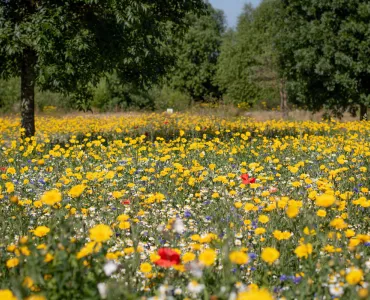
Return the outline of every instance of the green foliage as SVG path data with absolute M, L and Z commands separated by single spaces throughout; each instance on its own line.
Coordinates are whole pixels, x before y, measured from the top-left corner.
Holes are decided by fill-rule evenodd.
M 122 84 L 116 75 L 114 74 L 103 78 L 94 90 L 92 106 L 103 112 L 129 110 L 165 110 L 168 108 L 172 108 L 176 111 L 182 111 L 188 109 L 192 99 L 186 94 L 165 85 L 161 86 L 155 86 L 148 90 L 129 84 Z
M 7 80 L 0 80 L 0 112 L 3 113 L 15 112 L 19 111 L 20 87 L 20 78 L 11 78 Z M 45 91 L 41 91 L 37 88 L 35 92 L 36 104 L 38 111 L 43 111 L 45 107 L 49 107 L 52 106 L 64 110 L 68 110 L 73 108 L 72 99 L 62 94 Z
M 3 80 L 0 80 L 0 112 L 7 112 L 12 111 L 14 105 L 18 100 L 19 102 L 20 94 L 20 83 L 18 78 L 13 78 L 7 81 Z
M 276 1 L 267 1 L 262 2 L 260 6 L 255 9 L 250 5 L 246 5 L 239 19 L 236 30 L 229 30 L 225 36 L 221 50 L 216 80 L 226 93 L 226 96 L 235 104 L 250 106 L 259 101 L 264 101 L 275 106 L 278 100 L 278 76 L 273 47 L 272 37 L 277 29 L 275 18 L 275 11 Z
M 90 86 L 97 84 L 104 73 L 116 70 L 118 76 L 126 82 L 144 85 L 156 82 L 165 72 L 173 60 L 172 55 L 162 46 L 177 34 L 181 34 L 186 21 L 185 16 L 190 12 L 201 12 L 205 6 L 203 0 L 160 0 L 156 1 L 144 0 L 139 1 L 123 0 L 103 1 L 83 0 L 51 1 L 15 0 L 10 1 L 0 0 L 0 77 L 6 78 L 20 75 L 25 50 L 36 54 L 37 59 L 35 67 L 37 85 L 43 90 L 49 90 L 57 92 L 81 94 L 74 97 L 80 109 L 89 104 L 85 101 L 91 96 Z
M 370 58 L 368 50 L 370 46 L 370 3 L 365 0 L 350 0 L 346 1 L 328 0 L 324 1 L 316 0 L 309 1 L 291 0 L 281 0 L 284 11 L 284 26 L 278 40 L 279 52 L 279 61 L 284 75 L 288 80 L 289 100 L 312 111 L 317 111 L 323 108 L 330 109 L 334 114 L 341 115 L 347 109 L 355 110 L 357 104 L 369 106 L 370 102 Z
M 217 67 L 217 61 L 220 54 L 220 50 L 222 41 L 222 35 L 225 30 L 225 19 L 222 11 L 213 9 L 209 4 L 207 14 L 203 16 L 188 15 L 188 22 L 192 24 L 187 33 L 174 41 L 173 50 L 176 56 L 176 66 L 169 74 L 169 82 L 172 87 L 185 93 L 195 100 L 204 100 L 208 95 L 220 97 L 220 91 L 218 85 L 213 82 Z
M 254 11 L 253 16 L 253 39 L 252 43 L 254 51 L 255 60 L 256 64 L 251 67 L 252 79 L 259 88 L 259 98 L 266 102 L 268 109 L 279 105 L 280 98 L 279 94 L 280 86 L 280 79 L 277 58 L 277 54 L 274 41 L 281 27 L 280 23 L 282 20 L 280 16 L 281 12 L 280 4 L 280 0 L 263 0 L 260 4 Z
M 132 84 L 123 84 L 114 72 L 114 74 L 104 77 L 94 91 L 94 93 L 92 105 L 101 111 L 126 110 L 130 109 L 133 110 L 143 109 L 154 110 L 154 98 L 152 92 Z
M 155 100 L 155 109 L 164 111 L 168 108 L 172 108 L 176 111 L 183 111 L 187 110 L 192 102 L 192 100 L 189 95 L 183 93 L 178 90 L 173 89 L 165 85 L 161 87 L 157 87 L 153 89 L 153 93 Z

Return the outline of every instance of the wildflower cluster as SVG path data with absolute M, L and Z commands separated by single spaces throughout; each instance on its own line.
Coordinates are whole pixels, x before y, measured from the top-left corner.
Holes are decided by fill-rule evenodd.
M 124 299 L 128 298 L 189 299 L 307 299 L 339 298 L 367 299 L 369 295 L 370 245 L 369 210 L 370 122 L 329 123 L 269 121 L 260 123 L 245 119 L 226 120 L 185 115 L 153 115 L 101 117 L 40 118 L 38 135 L 31 139 L 17 139 L 17 120 L 0 118 L 0 216 L 1 220 L 0 299 Z

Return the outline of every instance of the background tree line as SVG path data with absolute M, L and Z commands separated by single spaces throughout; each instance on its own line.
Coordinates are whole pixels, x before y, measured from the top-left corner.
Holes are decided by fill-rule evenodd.
M 140 0 L 136 6 L 129 1 L 100 2 L 85 0 L 70 0 L 62 5 L 57 5 L 52 1 L 2 1 L 0 8 L 0 75 L 0 110 L 4 112 L 13 110 L 21 95 L 21 84 L 18 76 L 22 75 L 21 57 L 27 56 L 26 49 L 33 49 L 28 56 L 29 63 L 36 59 L 35 65 L 36 103 L 39 110 L 51 105 L 66 109 L 88 109 L 93 106 L 101 111 L 136 109 L 156 110 L 171 107 L 183 111 L 196 102 L 207 103 L 221 102 L 245 108 L 256 106 L 260 108 L 270 108 L 279 106 L 285 114 L 292 104 L 313 111 L 324 109 L 339 117 L 346 111 L 355 113 L 359 110 L 361 118 L 366 115 L 370 100 L 370 26 L 370 4 L 367 0 L 328 1 L 280 0 L 263 0 L 256 9 L 247 3 L 241 13 L 236 28 L 227 29 L 223 12 L 200 0 L 180 1 L 181 5 L 169 0 L 155 3 Z M 19 44 L 14 42 L 14 37 L 22 37 Z

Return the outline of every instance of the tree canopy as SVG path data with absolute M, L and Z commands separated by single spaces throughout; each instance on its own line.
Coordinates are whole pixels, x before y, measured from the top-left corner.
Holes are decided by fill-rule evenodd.
M 360 105 L 362 118 L 365 114 L 370 102 L 370 58 L 369 54 L 370 42 L 370 2 L 365 0 L 349 0 L 345 1 L 331 0 L 322 1 L 318 0 L 303 1 L 299 0 L 281 0 L 285 20 L 279 39 L 279 60 L 282 72 L 288 81 L 287 85 L 289 100 L 312 111 L 318 111 L 323 108 L 329 109 L 337 115 L 341 115 L 346 109 L 354 110 Z
M 226 28 L 224 15 L 222 11 L 215 9 L 209 4 L 205 15 L 199 17 L 194 14 L 188 16 L 188 22 L 192 25 L 186 33 L 186 34 L 175 41 L 173 49 L 176 59 L 176 64 L 173 70 L 169 74 L 169 81 L 171 86 L 187 94 L 195 100 L 203 100 L 208 96 L 220 97 L 220 92 L 219 87 L 214 81 L 222 40 L 222 36 Z
M 245 5 L 242 13 L 239 18 L 237 28 L 229 30 L 224 37 L 218 68 L 216 80 L 233 103 L 243 103 L 252 106 L 257 100 L 264 100 L 267 102 L 273 102 L 278 98 L 279 86 L 279 77 L 276 60 L 276 54 L 273 41 L 275 34 L 278 29 L 276 15 L 276 9 L 279 3 L 275 0 L 264 0 L 256 9 L 249 4 Z

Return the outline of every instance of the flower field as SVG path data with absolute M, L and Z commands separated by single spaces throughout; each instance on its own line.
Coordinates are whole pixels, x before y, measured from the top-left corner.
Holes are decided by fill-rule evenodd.
M 370 295 L 370 195 L 370 122 L 327 123 L 276 121 L 257 122 L 243 118 L 229 119 L 181 114 L 139 114 L 130 116 L 79 116 L 62 118 L 38 117 L 36 138 L 21 140 L 18 119 L 0 118 L 0 300 L 17 299 L 231 299 L 368 299 Z

